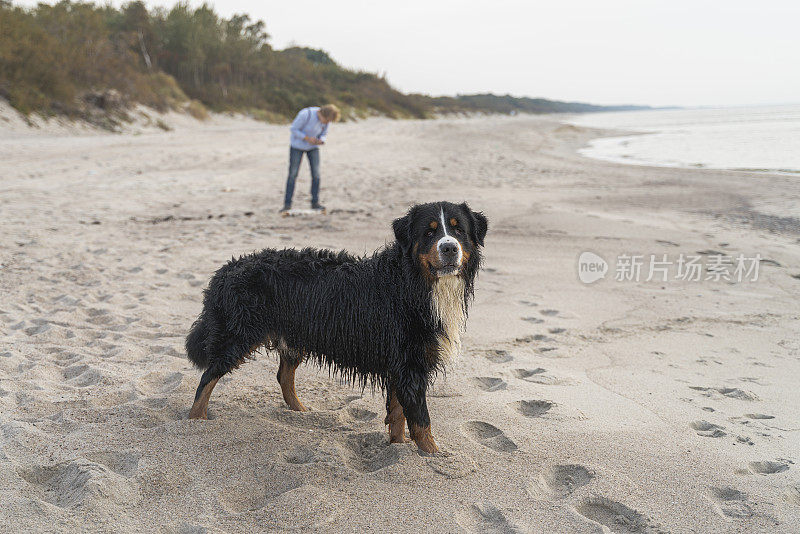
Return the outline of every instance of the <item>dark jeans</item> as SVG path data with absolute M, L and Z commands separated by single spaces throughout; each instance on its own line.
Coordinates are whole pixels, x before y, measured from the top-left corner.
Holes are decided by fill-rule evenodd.
M 284 206 L 291 206 L 296 180 L 303 154 L 306 154 L 309 162 L 311 173 L 311 199 L 312 205 L 318 204 L 319 200 L 320 176 L 319 170 L 320 164 L 320 150 L 316 148 L 306 151 L 290 147 L 289 170 L 286 187 Z

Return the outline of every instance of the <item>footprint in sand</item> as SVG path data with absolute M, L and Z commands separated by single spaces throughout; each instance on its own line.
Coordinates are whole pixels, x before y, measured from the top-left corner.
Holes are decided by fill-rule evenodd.
M 18 471 L 18 473 L 44 500 L 61 508 L 70 508 L 79 506 L 85 502 L 94 501 L 124 505 L 136 502 L 139 496 L 134 483 L 105 465 L 80 458 L 47 467 L 38 466 Z
M 86 454 L 86 458 L 90 460 L 104 465 L 116 473 L 125 477 L 131 477 L 137 474 L 141 452 L 134 450 L 132 451 L 102 451 Z
M 762 386 L 765 386 L 770 385 L 769 383 L 764 381 L 762 378 L 758 377 L 740 377 L 740 381 L 742 382 L 754 384 Z
M 568 383 L 566 380 L 557 378 L 546 374 L 546 370 L 542 368 L 537 368 L 533 369 L 516 369 L 511 372 L 517 378 L 529 382 L 546 385 L 563 385 Z
M 545 373 L 547 371 L 543 368 L 537 368 L 533 369 L 513 369 L 512 374 L 517 378 L 522 379 L 526 379 L 539 374 Z
M 716 438 L 725 436 L 724 427 L 714 424 L 704 420 L 698 420 L 689 424 L 689 427 L 696 431 L 697 435 L 705 437 L 709 437 Z
M 545 316 L 555 316 L 561 313 L 557 310 L 553 309 L 545 309 L 540 311 L 541 314 Z
M 544 322 L 542 319 L 536 317 L 532 317 L 528 316 L 529 317 L 521 317 L 522 320 L 525 321 L 535 324 L 540 324 Z
M 86 322 L 91 324 L 100 326 L 108 324 L 112 321 L 113 317 L 109 313 L 109 309 L 94 308 L 90 308 L 85 310 L 87 317 Z
M 506 363 L 513 360 L 513 358 L 508 351 L 504 350 L 499 350 L 489 350 L 484 353 L 484 357 L 493 363 Z
M 508 534 L 520 532 L 505 516 L 503 512 L 492 503 L 484 502 L 478 502 L 463 510 L 456 513 L 456 521 L 464 530 L 475 533 Z
M 314 462 L 316 457 L 316 453 L 314 450 L 306 448 L 302 448 L 295 451 L 292 451 L 285 455 L 285 459 L 288 463 L 298 465 L 308 464 Z
M 786 488 L 783 493 L 783 497 L 785 501 L 796 506 L 800 506 L 800 484 L 796 484 L 798 485 L 793 485 Z
M 55 365 L 61 367 L 65 367 L 70 366 L 75 363 L 83 359 L 82 355 L 72 352 L 64 352 L 53 355 Z
M 724 254 L 723 252 L 711 249 L 706 249 L 704 250 L 696 251 L 696 254 L 714 256 L 723 256 Z
M 702 392 L 703 396 L 710 397 L 720 396 L 747 401 L 755 401 L 760 399 L 753 393 L 738 388 L 724 387 L 713 388 L 715 387 L 688 386 L 691 389 Z
M 337 490 L 325 490 L 313 483 L 299 485 L 295 483 L 287 484 L 288 490 L 283 489 L 276 495 L 271 491 L 271 496 L 263 495 L 254 503 L 257 508 L 258 522 L 257 532 L 277 532 L 286 531 L 288 525 L 292 531 L 305 532 L 336 531 L 331 525 L 343 517 L 352 516 L 354 508 L 349 504 L 350 500 L 347 494 Z M 244 483 L 240 491 L 245 493 L 258 486 L 276 486 L 271 481 L 259 480 L 254 482 L 249 481 Z M 236 494 L 230 494 L 226 500 L 233 508 L 237 507 Z M 223 532 L 222 528 L 203 528 L 200 533 Z M 226 533 L 232 529 L 225 529 Z M 249 510 L 243 513 L 250 514 Z M 215 520 L 209 520 L 213 524 Z
M 333 466 L 342 464 L 342 457 L 338 450 L 334 447 L 329 446 L 328 442 L 324 442 L 312 448 L 302 447 L 286 453 L 284 457 L 287 463 L 295 465 L 316 464 L 325 464 Z
M 486 447 L 499 452 L 514 452 L 517 448 L 516 444 L 512 441 L 499 429 L 488 423 L 480 421 L 469 421 L 462 426 L 464 434 L 478 443 Z
M 748 517 L 752 515 L 752 510 L 750 506 L 747 502 L 746 494 L 731 487 L 711 487 L 706 493 L 706 497 L 712 504 L 716 513 L 723 517 L 735 519 Z
M 427 458 L 427 464 L 436 473 L 450 480 L 462 478 L 478 470 L 477 465 L 471 458 L 462 454 L 453 454 L 446 451 L 440 451 L 440 453 Z
M 786 463 L 778 461 L 757 461 L 748 463 L 748 468 L 752 473 L 759 474 L 765 474 L 763 475 L 780 473 L 789 469 L 789 465 Z
M 755 420 L 765 420 L 774 419 L 775 417 L 771 415 L 762 414 L 758 413 L 745 413 L 744 417 Z
M 370 410 L 360 408 L 351 406 L 346 409 L 350 417 L 357 421 L 369 421 L 373 419 L 377 416 L 377 413 Z
M 311 410 L 304 412 L 294 411 L 283 405 L 275 405 L 271 411 L 271 415 L 279 421 L 297 428 L 310 430 L 321 429 L 338 429 L 350 422 L 345 420 L 344 414 L 338 411 L 324 410 L 318 410 L 316 405 L 311 407 L 305 406 Z
M 183 373 L 179 372 L 156 371 L 152 371 L 138 378 L 137 383 L 138 389 L 145 395 L 151 395 L 166 394 L 175 390 L 181 385 L 183 378 Z
M 492 377 L 474 377 L 469 380 L 473 385 L 485 391 L 490 392 L 501 390 L 506 388 L 507 386 L 506 382 L 500 378 Z
M 91 317 L 86 320 L 86 322 L 97 326 L 102 326 L 109 325 L 112 321 L 112 317 L 109 315 L 98 315 L 100 316 Z
M 104 378 L 101 372 L 91 366 L 84 364 L 80 364 L 64 368 L 63 373 L 64 379 L 72 385 L 79 387 L 87 387 L 95 385 L 101 382 Z
M 554 334 L 560 334 L 565 332 L 567 330 L 564 328 L 552 328 L 548 330 L 549 333 Z
M 275 480 L 271 480 L 267 483 L 252 480 L 246 483 L 238 482 L 238 484 L 229 486 L 219 491 L 219 502 L 229 514 L 237 514 L 259 510 L 270 504 L 273 499 L 282 494 L 301 486 L 300 480 L 284 475 Z
M 601 496 L 594 496 L 584 500 L 574 508 L 580 515 L 591 521 L 599 524 L 607 528 L 613 533 L 620 534 L 654 533 L 659 530 L 652 525 L 650 520 L 642 514 L 620 503 Z
M 559 465 L 548 467 L 541 472 L 537 480 L 533 483 L 529 489 L 529 493 L 534 496 L 541 495 L 552 498 L 563 498 L 569 496 L 577 489 L 590 483 L 595 475 L 583 466 L 575 464 L 570 464 L 566 465 Z
M 352 468 L 361 472 L 374 472 L 394 464 L 399 460 L 402 454 L 410 454 L 410 449 L 400 444 L 389 444 L 386 436 L 381 431 L 352 435 L 345 443 L 345 455 L 347 459 L 346 463 Z
M 543 400 L 522 400 L 511 403 L 510 406 L 523 416 L 533 418 L 540 417 L 549 411 L 554 405 L 554 403 Z
M 39 323 L 34 326 L 24 329 L 25 334 L 29 336 L 36 336 L 46 332 L 51 329 L 51 325 L 44 320 L 34 320 L 34 322 Z

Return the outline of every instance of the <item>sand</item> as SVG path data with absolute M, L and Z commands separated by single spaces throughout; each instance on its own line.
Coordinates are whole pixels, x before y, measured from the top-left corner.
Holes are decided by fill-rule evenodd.
M 797 532 L 800 528 L 800 393 L 798 180 L 787 176 L 626 166 L 582 158 L 575 151 L 602 132 L 561 124 L 558 117 L 482 117 L 425 121 L 374 120 L 334 126 L 322 156 L 324 216 L 279 218 L 287 161 L 288 129 L 233 117 L 215 117 L 205 125 L 173 115 L 171 133 L 139 125 L 120 135 L 47 124 L 31 130 L 4 108 L 0 122 L 0 292 L 0 523 L 5 531 L 223 532 L 310 531 L 333 532 Z M 413 444 L 388 444 L 382 395 L 354 389 L 307 365 L 298 370 L 298 396 L 312 411 L 293 413 L 281 402 L 275 355 L 266 353 L 220 381 L 211 399 L 208 421 L 189 421 L 188 412 L 200 374 L 186 360 L 182 340 L 201 307 L 202 290 L 212 272 L 232 256 L 267 247 L 315 246 L 369 253 L 392 239 L 389 223 L 415 201 L 467 200 L 490 219 L 485 258 L 460 356 L 436 383 L 428 403 L 441 454 L 421 455 Z M 615 281 L 613 260 L 620 254 L 690 254 L 762 255 L 758 282 Z M 577 257 L 588 250 L 612 262 L 607 279 L 588 285 L 577 280 Z M 303 163 L 295 206 L 308 203 L 308 168 Z

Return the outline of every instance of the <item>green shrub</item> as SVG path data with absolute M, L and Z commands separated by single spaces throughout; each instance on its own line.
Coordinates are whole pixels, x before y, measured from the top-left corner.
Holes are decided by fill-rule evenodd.
M 301 107 L 334 102 L 345 110 L 344 119 L 352 119 L 376 113 L 395 118 L 425 118 L 434 113 L 475 111 L 514 112 L 590 111 L 598 107 L 507 96 L 483 95 L 436 97 L 403 94 L 390 86 L 385 78 L 372 73 L 343 69 L 325 51 L 295 46 L 282 51 L 272 50 L 262 21 L 253 21 L 245 14 L 222 19 L 206 4 L 194 9 L 182 1 L 169 10 L 158 8 L 149 11 L 142 1 L 131 2 L 119 8 L 65 0 L 53 5 L 40 4 L 30 9 L 15 7 L 7 0 L 0 0 L 0 94 L 22 113 L 61 114 L 98 119 L 97 103 L 105 103 L 111 90 L 121 106 L 99 108 L 108 116 L 103 125 L 125 119 L 124 108 L 136 102 L 163 111 L 180 108 L 202 120 L 210 110 L 247 112 L 263 121 L 280 122 L 291 119 Z
M 209 115 L 208 111 L 204 105 L 200 102 L 196 100 L 191 100 L 186 104 L 185 109 L 187 113 L 196 119 L 204 121 L 208 119 Z

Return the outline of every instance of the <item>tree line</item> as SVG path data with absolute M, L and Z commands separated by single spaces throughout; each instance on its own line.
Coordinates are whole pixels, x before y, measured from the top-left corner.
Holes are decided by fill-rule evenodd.
M 182 108 L 201 118 L 206 110 L 245 112 L 263 120 L 284 121 L 305 106 L 332 102 L 342 107 L 346 119 L 377 114 L 395 118 L 425 118 L 441 112 L 515 112 L 592 111 L 606 108 L 545 100 L 491 95 L 467 95 L 443 97 L 401 93 L 390 86 L 384 76 L 342 68 L 325 51 L 299 47 L 276 50 L 270 45 L 264 22 L 243 14 L 224 19 L 206 4 L 194 9 L 182 1 L 170 9 L 156 8 L 148 10 L 142 1 L 134 1 L 117 8 L 110 5 L 64 1 L 52 5 L 42 4 L 28 9 L 0 0 L 0 95 L 21 113 L 62 114 L 85 118 L 95 116 L 97 110 L 123 117 L 132 104 L 141 104 L 163 111 Z

